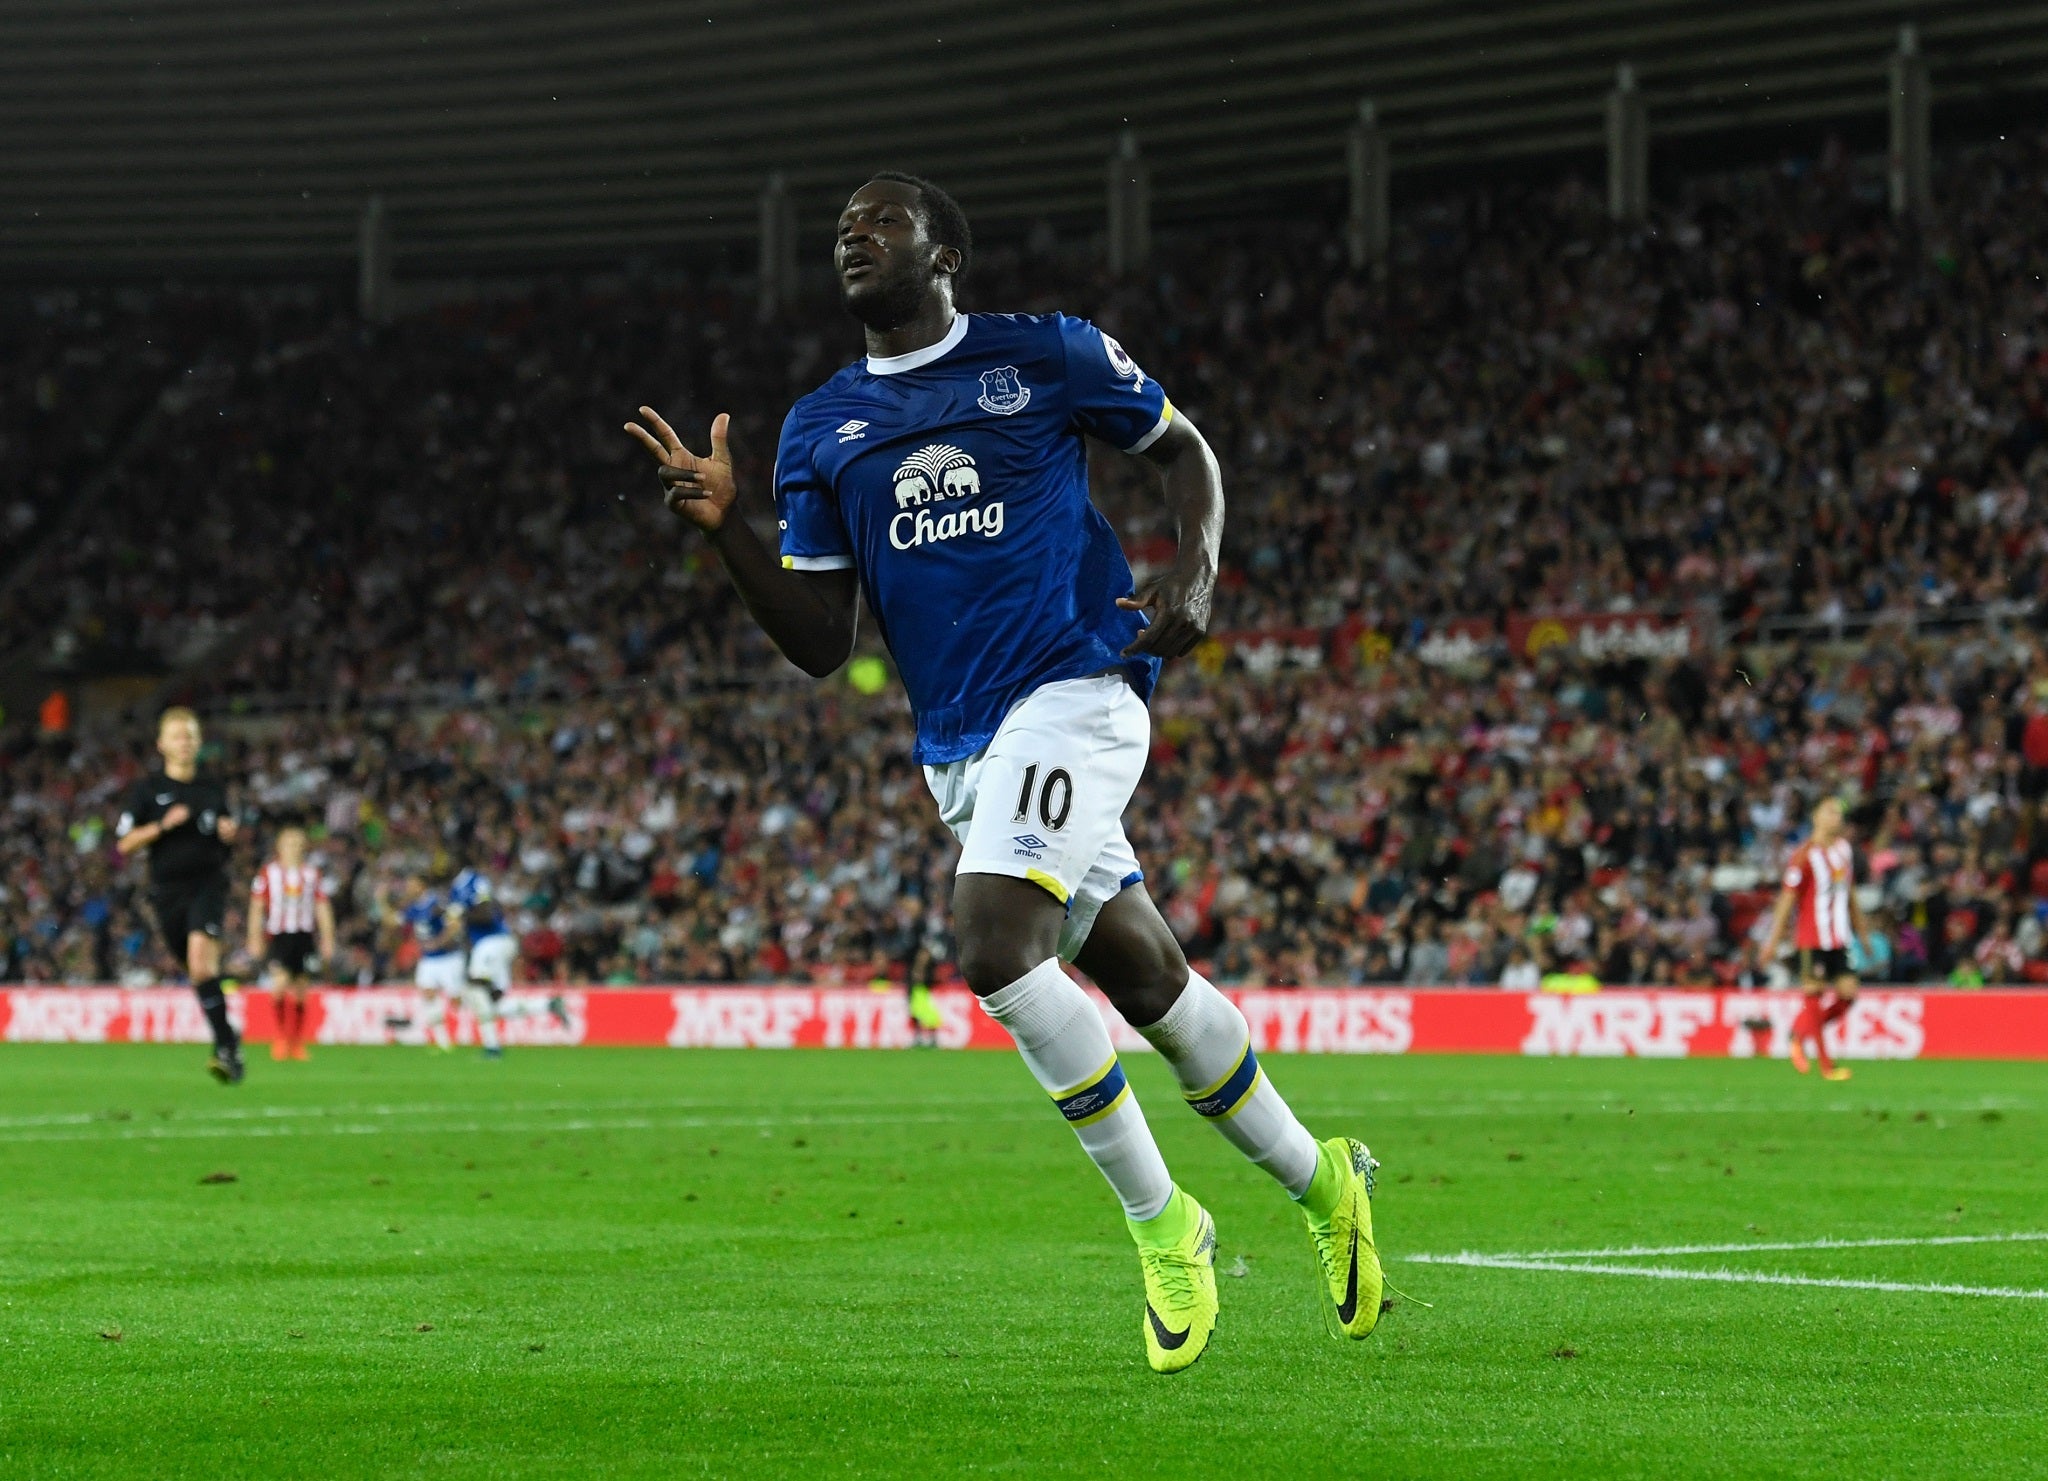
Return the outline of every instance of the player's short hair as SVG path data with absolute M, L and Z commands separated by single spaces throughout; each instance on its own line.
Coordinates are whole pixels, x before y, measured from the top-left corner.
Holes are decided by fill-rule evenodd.
M 172 706 L 164 710 L 159 716 L 159 735 L 170 725 L 177 722 L 190 723 L 197 732 L 200 728 L 200 721 L 195 711 L 185 706 Z
M 909 185 L 918 191 L 929 237 L 942 245 L 956 249 L 960 255 L 960 266 L 952 276 L 956 287 L 966 278 L 972 253 L 972 231 L 964 211 L 949 193 L 929 180 L 908 172 L 884 170 L 872 174 L 869 180 L 885 180 Z

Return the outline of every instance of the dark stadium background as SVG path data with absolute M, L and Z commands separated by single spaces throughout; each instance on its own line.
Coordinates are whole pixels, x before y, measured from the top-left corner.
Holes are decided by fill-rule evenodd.
M 615 429 L 644 400 L 693 436 L 729 409 L 756 517 L 775 427 L 787 403 L 859 350 L 823 276 L 829 219 L 871 168 L 910 167 L 950 186 L 981 236 L 968 306 L 1087 313 L 1115 331 L 1217 443 L 1232 497 L 1217 641 L 1166 683 L 1131 834 L 1187 950 L 1225 984 L 1495 983 L 1553 971 L 1618 983 L 1736 984 L 1785 843 L 1823 791 L 1849 796 L 1896 982 L 2034 982 L 2048 976 L 2043 539 L 2048 35 L 2029 6 L 1837 4 L 718 6 L 71 6 L 0 14 L 0 976 L 9 982 L 146 982 L 170 975 L 106 830 L 164 703 L 192 702 L 259 829 L 310 814 L 341 900 L 344 981 L 390 981 L 408 967 L 383 894 L 406 871 L 479 864 L 516 899 L 529 972 L 587 982 L 868 981 L 943 943 L 950 850 L 909 761 L 902 700 L 862 668 L 813 687 L 766 648 Z M 1105 455 L 1096 484 L 1138 563 L 1171 535 L 1131 474 Z

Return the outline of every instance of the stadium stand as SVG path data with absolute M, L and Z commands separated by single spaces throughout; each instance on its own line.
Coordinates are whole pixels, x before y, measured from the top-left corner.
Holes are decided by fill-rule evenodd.
M 1778 168 L 1690 181 L 1641 232 L 1614 229 L 1583 186 L 1476 188 L 1403 213 L 1385 280 L 1348 273 L 1320 220 L 1170 236 L 1143 281 L 1114 283 L 1044 238 L 978 260 L 970 306 L 1088 313 L 1118 335 L 1205 429 L 1228 470 L 1232 502 L 1215 644 L 1171 677 L 1156 707 L 1154 764 L 1128 822 L 1171 924 L 1220 980 L 1248 983 L 1452 981 L 1579 967 L 1608 982 L 1734 982 L 1785 844 L 1822 788 L 1846 794 L 1872 866 L 1891 980 L 2013 981 L 2047 977 L 2048 841 L 2035 816 L 2048 776 L 2048 664 L 2038 652 L 2048 428 L 2042 340 L 2048 139 L 2018 137 L 1944 158 L 1934 229 L 1902 235 L 1869 172 L 1837 148 Z M 749 488 L 763 490 L 779 413 L 855 344 L 827 314 L 765 328 L 724 288 L 654 282 L 551 287 L 445 305 L 372 330 L 317 291 L 166 292 L 123 299 L 121 330 L 149 353 L 108 355 L 105 305 L 72 300 L 9 308 L 41 325 L 32 363 L 62 369 L 115 361 L 74 446 L 22 460 L 40 383 L 16 375 L 0 408 L 0 517 L 23 507 L 16 578 L 0 589 L 0 655 L 29 655 L 60 683 L 149 668 L 162 694 L 200 702 L 252 807 L 321 817 L 352 979 L 375 980 L 405 967 L 387 900 L 409 872 L 477 863 L 518 903 L 529 971 L 570 981 L 867 980 L 941 938 L 951 843 L 931 822 L 897 697 L 801 685 L 734 610 L 720 575 L 664 513 L 617 423 L 644 399 L 690 430 L 731 409 Z M 0 979 L 140 981 L 166 970 L 107 845 L 110 804 L 143 760 L 132 733 L 88 720 L 59 737 L 17 720 L 0 747 Z M 1136 560 L 1156 559 L 1171 531 L 1135 473 L 1105 458 L 1097 487 Z M 58 533 L 54 511 L 93 474 L 109 482 L 98 516 Z M 144 406 L 157 411 L 144 444 L 113 453 Z

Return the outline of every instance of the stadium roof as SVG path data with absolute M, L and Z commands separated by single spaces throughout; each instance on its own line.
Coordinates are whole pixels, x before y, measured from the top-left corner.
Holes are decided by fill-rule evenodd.
M 2048 6 L 1931 0 L 1909 8 L 1873 0 L 1531 0 L 1470 5 L 1426 0 L 865 0 L 833 6 L 782 0 L 387 0 L 374 6 L 337 0 L 79 0 L 0 8 L 0 270 L 66 278 L 98 272 L 330 270 L 352 258 L 359 211 L 372 190 L 390 201 L 403 271 L 616 260 L 754 233 L 764 177 L 786 171 L 806 225 L 824 223 L 867 169 L 909 166 L 948 182 L 982 226 L 1101 214 L 1106 155 L 1121 128 L 1134 128 L 1153 167 L 1158 219 L 1216 211 L 1247 190 L 1314 186 L 1342 178 L 1344 133 L 1362 96 L 1376 100 L 1400 169 L 1556 156 L 1599 147 L 1603 98 L 1622 59 L 1638 69 L 1656 141 L 1792 125 L 1881 120 L 1899 22 L 1916 21 L 1933 80 L 1937 142 L 1948 107 L 2011 111 L 2048 91 Z

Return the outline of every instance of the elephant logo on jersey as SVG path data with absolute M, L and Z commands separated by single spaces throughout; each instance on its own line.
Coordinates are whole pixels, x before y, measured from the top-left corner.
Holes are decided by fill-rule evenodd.
M 986 411 L 1003 416 L 1013 415 L 1026 407 L 1031 399 L 1031 390 L 1022 384 L 1019 369 L 1013 365 L 982 372 L 980 376 L 982 391 L 977 403 Z
M 961 449 L 943 444 L 930 444 L 911 455 L 894 473 L 894 493 L 900 510 L 907 510 L 938 500 L 972 498 L 981 492 L 979 474 L 973 458 Z

